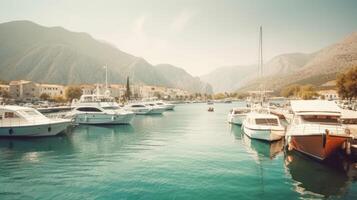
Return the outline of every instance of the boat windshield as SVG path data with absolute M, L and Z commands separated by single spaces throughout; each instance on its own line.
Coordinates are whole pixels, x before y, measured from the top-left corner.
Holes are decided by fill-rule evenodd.
M 157 105 L 163 105 L 163 103 L 157 103 Z
M 24 110 L 20 112 L 24 114 L 24 115 L 33 116 L 40 116 L 40 114 L 34 110 Z
M 143 105 L 133 105 L 130 107 L 146 107 Z
M 237 110 L 239 109 L 233 111 L 234 114 L 242 114 L 247 113 L 250 111 L 248 110 Z
M 338 124 L 340 122 L 340 118 L 339 116 L 335 116 L 319 115 L 306 115 L 302 116 L 302 118 L 305 122 L 319 123 L 323 123 Z
M 277 126 L 279 125 L 278 120 L 274 118 L 258 118 L 260 119 L 255 119 L 256 124 L 259 125 L 264 125 Z
M 117 110 L 120 108 L 117 106 L 106 106 L 108 107 L 103 107 L 103 109 L 108 110 Z

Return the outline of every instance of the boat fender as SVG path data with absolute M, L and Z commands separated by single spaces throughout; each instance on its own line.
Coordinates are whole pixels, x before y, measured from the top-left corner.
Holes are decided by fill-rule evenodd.
M 350 129 L 346 128 L 345 131 L 346 135 L 350 135 L 351 133 Z
M 88 120 L 88 119 L 87 115 L 85 115 L 84 120 L 86 123 Z
M 9 131 L 9 135 L 13 135 L 14 132 L 12 128 L 10 128 Z
M 51 132 L 52 129 L 50 125 L 48 128 L 48 132 Z
M 115 116 L 112 116 L 111 120 L 114 121 L 115 120 Z
M 322 140 L 323 143 L 323 148 L 325 148 L 327 138 L 329 134 L 329 130 L 327 129 L 325 129 L 325 134 L 322 135 L 323 139 L 322 137 L 323 141 Z
M 345 150 L 347 155 L 351 155 L 351 142 L 349 141 L 345 141 L 346 147 L 346 149 Z

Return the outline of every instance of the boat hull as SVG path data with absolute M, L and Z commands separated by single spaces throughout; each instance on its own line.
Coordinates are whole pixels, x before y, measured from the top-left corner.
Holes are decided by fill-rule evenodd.
M 245 115 L 228 115 L 228 122 L 232 124 L 241 125 L 243 124 L 243 121 L 245 117 Z
M 89 114 L 83 113 L 85 114 L 77 114 L 74 118 L 74 122 L 78 124 L 130 124 L 132 121 L 135 115 L 134 113 L 112 115 L 104 114 Z
M 165 107 L 166 110 L 174 110 L 175 106 L 175 105 L 170 104 L 166 104 Z
M 0 130 L 0 137 L 37 137 L 54 136 L 64 132 L 71 123 L 72 122 L 68 120 L 64 120 L 59 122 L 54 122 L 46 124 L 26 125 L 19 126 L 15 126 L 1 127 Z
M 291 148 L 297 151 L 319 160 L 324 160 L 327 158 L 339 149 L 345 141 L 350 137 L 347 136 L 341 135 L 328 135 L 322 134 L 320 135 L 312 135 L 296 136 L 292 136 L 290 137 L 289 148 Z
M 167 110 L 164 108 L 153 108 L 146 114 L 161 114 Z
M 243 126 L 243 132 L 249 137 L 253 139 L 268 141 L 270 142 L 279 140 L 283 138 L 284 134 L 284 130 L 280 130 L 262 129 L 253 129 L 246 126 Z

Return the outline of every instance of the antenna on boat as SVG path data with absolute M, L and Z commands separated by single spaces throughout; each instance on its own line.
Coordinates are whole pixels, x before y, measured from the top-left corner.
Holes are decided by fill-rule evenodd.
M 262 35 L 263 34 L 262 30 L 262 26 L 260 26 L 260 31 L 259 46 L 259 64 L 260 74 L 260 78 L 262 77 L 263 73 L 263 52 L 262 47 L 263 49 L 262 44 L 263 40 Z
M 106 72 L 105 75 L 105 88 L 107 91 L 108 87 L 108 72 L 107 65 L 104 65 L 105 71 Z
M 259 37 L 259 60 L 258 58 L 259 66 L 259 78 L 261 79 L 263 75 L 263 46 L 262 48 L 263 37 L 262 39 L 263 33 L 262 26 L 260 26 Z M 261 104 L 263 104 L 264 99 L 263 94 L 265 91 L 263 93 L 263 85 L 264 84 L 260 83 L 260 96 Z

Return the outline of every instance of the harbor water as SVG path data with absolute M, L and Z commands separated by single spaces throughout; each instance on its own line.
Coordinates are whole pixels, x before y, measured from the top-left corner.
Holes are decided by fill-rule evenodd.
M 70 131 L 67 135 L 55 137 L 28 139 L 0 139 L 0 199 L 167 199 L 285 199 L 357 199 L 357 174 L 355 164 L 341 161 L 330 165 L 317 162 L 297 153 L 283 151 L 283 141 L 271 144 L 249 139 L 241 133 L 241 127 L 227 124 L 227 115 L 230 109 L 240 104 L 222 104 L 209 105 L 215 108 L 215 112 L 207 112 L 208 104 L 189 104 L 176 106 L 175 111 L 166 112 L 162 115 L 144 116 L 137 116 L 132 125 L 116 126 L 79 126 Z

